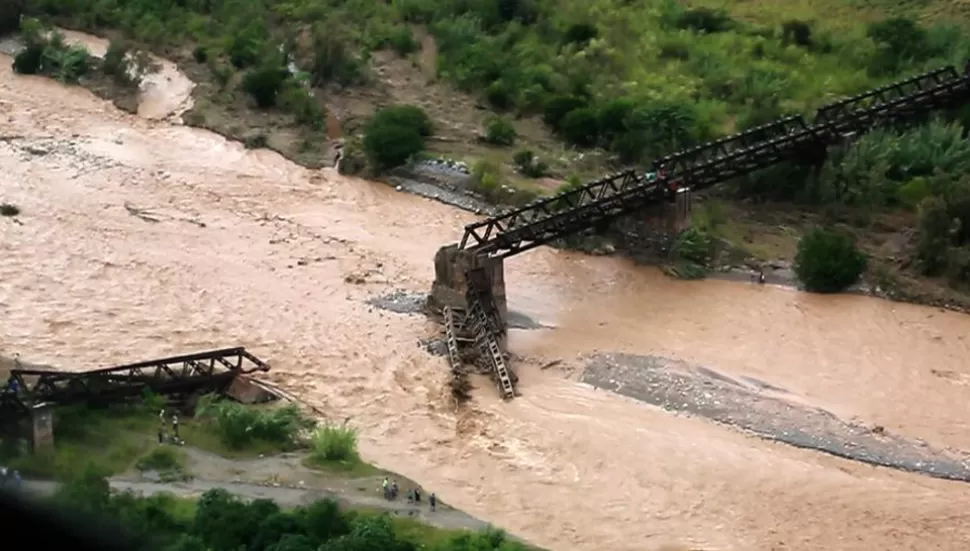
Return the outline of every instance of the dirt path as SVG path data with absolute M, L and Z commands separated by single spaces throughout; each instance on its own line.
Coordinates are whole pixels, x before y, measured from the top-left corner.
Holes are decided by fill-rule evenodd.
M 408 517 L 438 528 L 478 530 L 487 527 L 486 523 L 440 502 L 436 511 L 431 512 L 426 501 L 419 505 L 408 504 L 406 500 L 390 501 L 383 499 L 379 490 L 384 473 L 363 477 L 349 477 L 339 474 L 330 474 L 310 469 L 302 465 L 303 454 L 286 454 L 249 459 L 230 460 L 192 448 L 184 448 L 188 459 L 186 469 L 193 476 L 190 480 L 175 482 L 164 482 L 154 473 L 128 472 L 110 479 L 111 487 L 122 492 L 128 490 L 145 495 L 167 492 L 182 497 L 196 498 L 208 490 L 220 488 L 245 499 L 270 499 L 284 507 L 298 507 L 325 498 L 337 499 L 346 508 L 359 508 L 389 512 L 395 516 Z M 24 484 L 27 490 L 49 496 L 56 488 L 56 483 L 47 481 L 29 481 Z M 397 477 L 403 492 L 416 484 L 402 477 Z

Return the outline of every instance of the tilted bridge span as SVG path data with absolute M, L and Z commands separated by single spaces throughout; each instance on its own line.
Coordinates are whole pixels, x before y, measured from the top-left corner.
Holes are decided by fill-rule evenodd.
M 465 362 L 474 362 L 493 377 L 503 398 L 514 398 L 516 378 L 504 353 L 507 311 L 504 277 L 504 259 L 637 212 L 658 221 L 667 235 L 676 235 L 689 224 L 691 193 L 789 160 L 819 165 L 825 159 L 828 148 L 881 126 L 895 126 L 918 121 L 934 110 L 958 107 L 970 100 L 970 62 L 962 73 L 950 65 L 820 107 L 811 123 L 801 116 L 792 116 L 658 159 L 652 165 L 654 175 L 631 168 L 558 195 L 552 196 L 466 226 L 461 242 L 440 248 L 435 257 L 435 279 L 429 301 L 432 309 L 442 313 L 456 399 L 460 399 L 467 389 Z

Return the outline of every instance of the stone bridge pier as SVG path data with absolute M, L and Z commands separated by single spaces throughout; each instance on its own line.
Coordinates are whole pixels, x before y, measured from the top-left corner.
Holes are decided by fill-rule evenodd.
M 459 249 L 457 243 L 440 248 L 434 258 L 435 276 L 429 303 L 435 311 L 441 311 L 445 306 L 467 311 L 468 307 L 466 296 L 469 283 L 467 279 L 468 274 L 473 273 L 478 277 L 482 277 L 491 291 L 494 303 L 503 324 L 507 324 L 507 302 L 505 288 L 503 259 L 488 258 L 475 255 L 467 251 Z

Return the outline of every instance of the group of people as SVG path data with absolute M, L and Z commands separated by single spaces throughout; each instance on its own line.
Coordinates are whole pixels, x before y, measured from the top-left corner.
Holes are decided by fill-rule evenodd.
M 172 442 L 176 444 L 182 444 L 179 431 L 179 417 L 174 411 L 170 419 L 172 430 Z M 160 445 L 165 442 L 165 431 L 167 424 L 166 412 L 163 408 L 159 414 L 159 419 L 160 423 L 158 431 L 158 441 Z
M 399 494 L 399 487 L 396 480 L 392 481 L 385 477 L 382 483 L 382 489 L 386 500 L 396 500 Z M 408 504 L 421 504 L 421 492 L 420 488 L 413 488 L 408 490 L 407 495 Z M 431 493 L 428 497 L 429 506 L 431 511 L 436 511 L 437 499 L 435 493 Z
M 11 485 L 15 488 L 20 488 L 22 481 L 19 471 L 9 469 L 6 467 L 0 467 L 0 488 L 2 488 Z

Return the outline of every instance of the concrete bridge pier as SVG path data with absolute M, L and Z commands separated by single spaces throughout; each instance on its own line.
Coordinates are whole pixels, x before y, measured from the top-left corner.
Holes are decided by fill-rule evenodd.
M 507 303 L 504 278 L 504 260 L 478 256 L 467 251 L 459 249 L 457 243 L 439 248 L 435 256 L 435 277 L 430 298 L 430 304 L 435 311 L 440 311 L 446 306 L 456 309 L 467 311 L 468 307 L 466 295 L 469 283 L 467 279 L 469 274 L 483 278 L 492 295 L 494 303 L 503 324 L 507 324 Z

